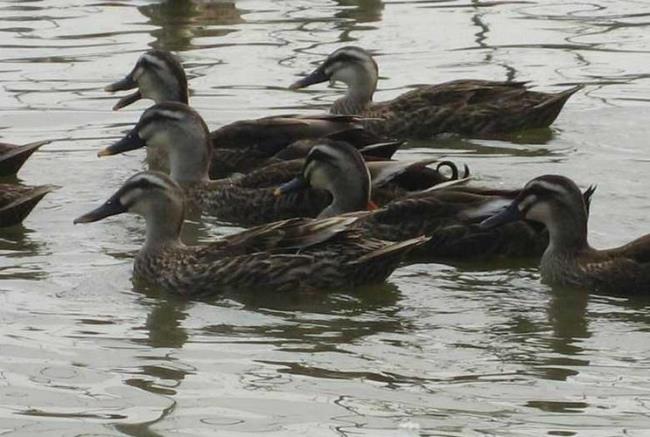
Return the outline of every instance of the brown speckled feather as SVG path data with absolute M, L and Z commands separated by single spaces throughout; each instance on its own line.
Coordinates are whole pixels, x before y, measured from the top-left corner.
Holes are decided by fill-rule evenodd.
M 609 292 L 619 294 L 645 294 L 650 293 L 650 235 L 646 235 L 621 247 L 604 250 L 597 250 L 589 247 L 582 251 L 562 266 L 562 276 L 561 281 L 567 285 L 586 287 L 593 291 Z
M 29 157 L 38 149 L 50 141 L 40 141 L 24 145 L 17 145 L 5 143 L 0 143 L 0 177 L 5 177 L 15 175 Z
M 186 187 L 186 193 L 189 201 L 194 204 L 205 213 L 216 218 L 221 221 L 246 226 L 252 226 L 295 217 L 315 217 L 331 202 L 331 195 L 321 190 L 308 189 L 282 196 L 275 196 L 273 187 L 265 188 L 246 188 L 233 184 L 226 184 L 216 181 L 196 184 Z
M 554 121 L 568 98 L 581 87 L 576 87 L 557 94 L 540 93 L 528 90 L 523 82 L 500 82 L 477 80 L 459 80 L 441 84 L 419 87 L 387 102 L 373 103 L 358 115 L 365 117 L 379 119 L 364 122 L 365 127 L 378 135 L 388 135 L 396 137 L 429 137 L 441 133 L 449 132 L 482 136 L 533 128 L 546 127 Z
M 478 223 L 516 196 L 517 192 L 484 190 L 473 187 L 448 189 L 417 194 L 392 202 L 380 209 L 373 212 L 359 221 L 359 225 L 372 237 L 393 241 L 397 241 L 419 235 L 426 235 L 432 237 L 430 241 L 414 250 L 411 255 L 420 259 L 433 260 L 448 259 L 469 260 L 499 257 L 540 257 L 549 241 L 544 227 L 530 222 L 520 221 L 498 228 L 487 230 L 480 229 Z M 472 211 L 477 211 L 477 215 L 472 215 Z
M 201 182 L 184 186 L 188 199 L 205 213 L 225 222 L 248 226 L 252 226 L 295 217 L 316 217 L 331 203 L 332 197 L 327 191 L 309 188 L 277 197 L 273 192 L 278 185 L 288 182 L 301 172 L 304 165 L 304 158 L 295 160 L 278 162 L 252 171 L 248 174 L 228 179 Z M 389 180 L 380 187 L 372 185 L 371 198 L 375 204 L 382 205 L 408 195 L 413 188 L 427 188 L 449 180 L 437 170 L 421 166 L 408 167 L 406 172 L 398 175 L 394 180 Z
M 364 284 L 384 281 L 398 265 L 405 253 L 425 240 L 421 238 L 394 244 L 364 237 L 353 227 L 354 219 L 342 217 L 321 220 L 296 219 L 251 229 L 241 234 L 228 237 L 222 241 L 199 247 L 176 247 L 152 254 L 143 252 L 136 257 L 135 268 L 136 273 L 176 294 L 191 295 L 237 290 L 252 290 L 293 291 L 338 288 L 348 288 Z
M 31 187 L 6 184 L 0 184 L 0 227 L 6 227 L 16 225 L 22 222 L 32 210 L 45 195 L 54 189 L 50 186 L 43 186 Z
M 334 136 L 339 140 L 351 142 L 353 145 L 361 147 L 372 143 L 381 141 L 382 139 L 363 129 L 359 118 L 353 116 L 324 114 L 311 116 L 282 116 L 268 117 L 259 119 L 238 121 L 225 126 L 210 133 L 210 139 L 214 148 L 213 158 L 210 170 L 211 177 L 215 178 L 224 177 L 236 172 L 247 172 L 262 165 L 269 159 L 296 141 L 308 139 L 312 140 L 330 136 Z

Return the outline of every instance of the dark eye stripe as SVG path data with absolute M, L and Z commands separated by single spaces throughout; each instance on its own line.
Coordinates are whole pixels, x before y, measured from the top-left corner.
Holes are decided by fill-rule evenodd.
M 324 151 L 320 148 L 314 147 L 308 155 L 305 164 L 305 168 L 312 162 L 316 161 L 330 164 L 334 164 L 336 162 L 336 158 Z

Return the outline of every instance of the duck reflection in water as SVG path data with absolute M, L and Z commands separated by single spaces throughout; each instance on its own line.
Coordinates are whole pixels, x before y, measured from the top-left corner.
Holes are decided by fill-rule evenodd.
M 235 29 L 227 29 L 219 26 L 239 24 L 244 22 L 240 11 L 236 6 L 234 1 L 186 0 L 167 0 L 161 2 L 138 7 L 139 12 L 150 19 L 150 23 L 160 27 L 150 32 L 155 39 L 153 47 L 167 50 L 184 51 L 193 48 L 192 40 L 197 37 L 220 37 L 235 31 Z

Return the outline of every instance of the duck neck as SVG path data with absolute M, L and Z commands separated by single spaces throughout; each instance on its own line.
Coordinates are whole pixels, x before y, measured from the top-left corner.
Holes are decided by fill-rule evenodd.
M 141 251 L 145 253 L 153 253 L 170 248 L 181 246 L 180 233 L 184 217 L 182 207 L 173 207 L 169 205 L 158 205 L 145 217 L 146 223 L 146 235 L 145 242 Z
M 541 262 L 541 273 L 543 278 L 548 282 L 553 282 L 557 283 L 566 282 L 564 277 L 570 272 L 574 270 L 572 266 L 574 265 L 579 253 L 590 248 L 587 238 L 587 217 L 585 209 L 578 214 L 570 211 L 555 211 L 551 221 L 546 225 L 549 233 L 549 244 L 543 255 Z
M 367 209 L 370 198 L 368 183 L 364 184 L 356 180 L 352 181 L 347 178 L 342 178 L 333 181 L 326 189 L 332 196 L 332 202 L 319 214 L 318 218 L 323 218 L 330 217 L 350 212 L 358 211 Z
M 183 103 L 188 105 L 188 94 L 187 90 L 183 90 L 178 87 L 164 87 L 156 90 L 155 95 L 151 97 L 156 103 L 160 103 L 170 101 Z
M 367 74 L 362 74 L 355 78 L 355 80 L 347 83 L 348 87 L 345 96 L 335 101 L 330 111 L 332 114 L 345 114 L 354 115 L 363 113 L 372 101 L 373 95 L 376 89 L 377 79 Z
M 194 133 L 188 133 L 187 136 L 169 148 L 170 177 L 180 184 L 190 184 L 209 180 L 209 168 L 212 150 L 209 140 L 204 134 L 198 132 Z

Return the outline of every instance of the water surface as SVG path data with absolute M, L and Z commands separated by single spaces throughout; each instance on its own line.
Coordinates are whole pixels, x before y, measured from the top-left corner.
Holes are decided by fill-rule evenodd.
M 399 155 L 407 159 L 442 155 L 468 164 L 481 183 L 514 187 L 542 173 L 568 174 L 582 186 L 598 184 L 591 215 L 591 241 L 598 247 L 619 244 L 647 231 L 650 100 L 650 4 L 644 1 L 600 0 L 588 2 L 509 1 L 235 1 L 0 1 L 0 139 L 17 143 L 53 138 L 19 173 L 22 184 L 59 184 L 20 228 L 0 232 L 0 324 L 0 428 L 6 435 L 161 435 L 460 436 L 509 435 L 645 436 L 649 433 L 650 374 L 649 301 L 552 289 L 539 283 L 536 267 L 416 265 L 398 270 L 386 285 L 353 292 L 267 296 L 254 293 L 188 302 L 131 282 L 132 257 L 143 240 L 142 221 L 129 215 L 86 226 L 72 226 L 72 219 L 107 198 L 127 177 L 143 168 L 143 151 L 101 160 L 95 152 L 120 136 L 150 103 L 142 101 L 122 112 L 110 111 L 115 99 L 101 89 L 128 72 L 141 52 L 153 46 L 178 52 L 191 78 L 192 102 L 213 128 L 235 120 L 273 114 L 322 111 L 342 90 L 321 85 L 296 93 L 285 87 L 335 48 L 352 43 L 373 50 L 380 66 L 379 100 L 392 98 L 416 84 L 467 78 L 527 80 L 540 90 L 557 91 L 582 82 L 588 87 L 573 97 L 550 131 L 498 141 L 451 138 L 412 144 Z M 233 231 L 208 223 L 193 223 L 186 232 L 189 243 Z

